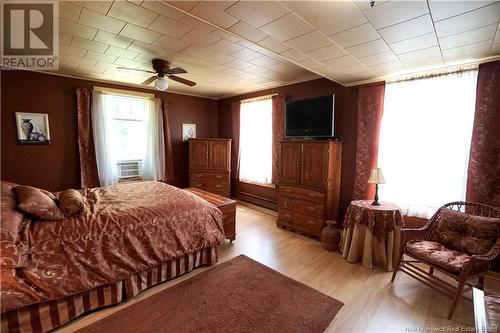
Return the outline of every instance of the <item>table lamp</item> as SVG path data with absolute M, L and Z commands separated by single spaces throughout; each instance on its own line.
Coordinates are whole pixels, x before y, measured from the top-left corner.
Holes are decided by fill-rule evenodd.
M 381 168 L 374 168 L 376 169 L 372 169 L 369 179 L 367 183 L 375 184 L 375 190 L 376 188 L 374 200 L 371 205 L 379 206 L 380 204 L 378 201 L 378 184 L 385 184 L 385 180 Z

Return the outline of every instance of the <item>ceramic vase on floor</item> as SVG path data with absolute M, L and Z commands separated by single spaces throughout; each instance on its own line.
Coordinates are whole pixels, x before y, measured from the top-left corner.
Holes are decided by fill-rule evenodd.
M 338 224 L 334 221 L 328 221 L 326 222 L 327 226 L 322 230 L 321 235 L 321 241 L 323 245 L 324 248 L 329 251 L 336 251 L 339 247 L 341 236 L 340 230 L 336 228 L 336 224 Z

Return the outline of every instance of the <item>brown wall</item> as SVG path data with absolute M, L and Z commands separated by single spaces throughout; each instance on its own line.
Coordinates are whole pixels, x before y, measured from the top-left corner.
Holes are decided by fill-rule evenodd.
M 169 122 L 172 134 L 175 180 L 175 185 L 183 187 L 188 185 L 188 155 L 187 144 L 181 142 L 181 123 L 197 123 L 197 137 L 217 137 L 217 101 L 209 99 L 117 85 L 26 71 L 1 70 L 1 176 L 2 180 L 31 185 L 55 191 L 68 188 L 78 188 L 80 184 L 79 171 L 79 159 L 77 139 L 76 99 L 75 92 L 77 88 L 90 88 L 95 85 L 120 89 L 148 92 L 166 100 L 169 106 Z M 18 145 L 15 121 L 15 112 L 29 112 L 48 113 L 51 136 L 51 145 Z
M 335 125 L 336 123 L 335 136 L 343 142 L 342 178 L 341 201 L 341 215 L 345 211 L 352 197 L 354 181 L 354 174 L 356 147 L 357 119 L 357 102 L 356 89 L 347 88 L 327 79 L 318 79 L 295 84 L 233 97 L 225 99 L 219 101 L 218 130 L 219 137 L 231 137 L 231 103 L 244 99 L 259 96 L 278 93 L 284 95 L 287 100 L 296 100 L 326 95 L 335 94 Z M 233 195 L 240 198 L 250 200 L 257 204 L 261 204 L 270 208 L 275 208 L 277 200 L 277 193 L 276 189 L 237 182 L 233 183 Z

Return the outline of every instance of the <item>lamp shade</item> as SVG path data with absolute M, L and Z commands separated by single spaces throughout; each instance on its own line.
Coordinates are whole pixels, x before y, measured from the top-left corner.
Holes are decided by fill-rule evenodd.
M 168 88 L 168 80 L 164 77 L 158 77 L 158 78 L 155 83 L 155 87 L 157 90 L 164 91 Z
M 381 168 L 374 168 L 376 169 L 372 169 L 369 179 L 367 183 L 381 184 L 385 184 L 385 179 L 383 175 L 382 170 Z

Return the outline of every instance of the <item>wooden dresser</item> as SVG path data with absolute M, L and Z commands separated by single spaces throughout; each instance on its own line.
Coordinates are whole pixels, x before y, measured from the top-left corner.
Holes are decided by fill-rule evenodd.
M 281 153 L 277 226 L 297 231 L 304 234 L 315 237 L 320 237 L 321 232 L 325 225 L 326 220 L 337 220 L 338 216 L 340 189 L 342 143 L 338 141 L 298 140 L 288 140 L 279 142 Z
M 230 195 L 230 177 L 231 155 L 231 139 L 189 139 L 189 186 L 207 191 L 227 197 Z

